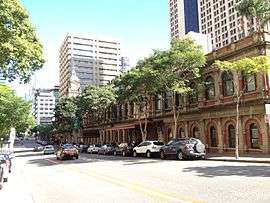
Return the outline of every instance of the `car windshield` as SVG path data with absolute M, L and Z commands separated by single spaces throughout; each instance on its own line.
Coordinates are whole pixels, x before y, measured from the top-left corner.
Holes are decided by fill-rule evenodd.
M 157 141 L 152 143 L 155 145 L 164 145 L 164 143 L 162 142 Z
M 74 148 L 74 146 L 70 144 L 65 144 L 64 146 L 63 144 L 63 148 L 67 149 Z
M 96 145 L 94 146 L 96 147 L 100 147 L 102 146 L 98 144 Z

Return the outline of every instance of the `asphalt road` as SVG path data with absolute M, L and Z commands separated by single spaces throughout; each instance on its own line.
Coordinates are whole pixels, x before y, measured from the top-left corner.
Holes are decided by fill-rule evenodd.
M 66 203 L 123 202 L 216 202 L 270 202 L 270 165 L 264 164 L 256 164 L 208 161 L 185 161 L 124 157 L 120 157 L 82 154 L 78 160 L 57 161 L 54 155 L 45 155 L 32 151 L 16 153 L 13 171 L 8 182 L 0 193 L 0 202 L 37 203 Z

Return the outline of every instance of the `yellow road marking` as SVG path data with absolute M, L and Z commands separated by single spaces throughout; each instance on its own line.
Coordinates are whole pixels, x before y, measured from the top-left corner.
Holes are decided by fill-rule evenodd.
M 66 168 L 84 175 L 108 182 L 122 187 L 127 188 L 130 190 L 136 191 L 140 193 L 143 193 L 156 199 L 158 198 L 163 200 L 165 202 L 178 202 L 185 203 L 183 202 L 198 203 L 202 203 L 202 201 L 196 200 L 190 197 L 182 195 L 169 193 L 167 192 L 161 191 L 157 189 L 151 188 L 147 186 L 140 184 L 135 183 L 131 183 L 121 179 L 113 177 L 98 173 L 95 171 L 89 169 L 86 171 L 78 168 L 78 167 L 73 166 L 61 165 Z M 60 162 L 55 161 L 48 159 L 44 159 L 50 162 L 55 164 L 59 164 Z

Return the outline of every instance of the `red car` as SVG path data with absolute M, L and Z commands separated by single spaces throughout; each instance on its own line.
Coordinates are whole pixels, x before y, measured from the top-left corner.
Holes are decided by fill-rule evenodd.
M 73 145 L 71 144 L 66 144 L 62 145 L 57 151 L 56 154 L 56 158 L 61 160 L 69 158 L 70 159 L 76 158 L 77 160 L 79 157 L 79 153 L 78 149 Z

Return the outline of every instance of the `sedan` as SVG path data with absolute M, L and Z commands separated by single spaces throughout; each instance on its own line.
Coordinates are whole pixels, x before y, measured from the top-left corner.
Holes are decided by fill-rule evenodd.
M 205 151 L 205 146 L 199 139 L 191 138 L 175 138 L 177 139 L 172 139 L 169 143 L 160 149 L 160 155 L 161 159 L 165 159 L 165 158 L 170 156 L 175 157 L 180 160 L 184 159 L 184 158 L 188 159 L 189 158 L 197 158 L 204 159 L 206 154 Z
M 62 145 L 57 151 L 56 154 L 56 158 L 62 160 L 66 158 L 71 158 L 71 159 L 75 158 L 78 159 L 79 157 L 79 153 L 78 149 L 71 144 L 66 144 Z
M 95 145 L 90 145 L 88 149 L 87 150 L 88 153 L 93 154 L 97 154 L 101 147 L 101 145 L 97 144 Z
M 43 150 L 44 155 L 47 154 L 54 154 L 55 152 L 55 150 L 53 146 L 52 145 L 48 145 L 44 147 L 44 152 Z
M 98 154 L 109 155 L 110 155 L 114 154 L 115 148 L 113 145 L 109 144 L 105 145 L 104 145 L 99 149 Z
M 128 143 L 122 143 L 117 146 L 116 147 L 114 153 L 115 157 L 117 155 L 128 156 L 132 156 L 133 150 L 133 149 L 135 146 L 134 144 Z

